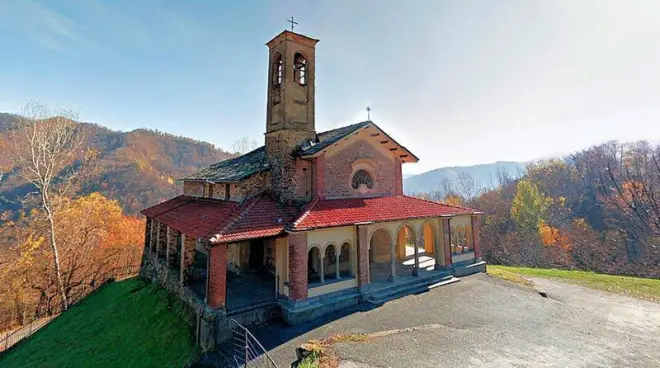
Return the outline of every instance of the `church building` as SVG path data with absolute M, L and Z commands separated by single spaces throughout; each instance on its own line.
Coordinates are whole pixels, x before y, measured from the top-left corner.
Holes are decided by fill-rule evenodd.
M 315 50 L 319 40 L 286 30 L 268 42 L 267 114 L 264 146 L 235 158 L 220 162 L 182 179 L 184 194 L 141 211 L 146 217 L 145 262 L 152 262 L 164 272 L 175 277 L 181 288 L 189 290 L 209 308 L 235 315 L 263 306 L 277 307 L 286 321 L 293 324 L 342 308 L 364 302 L 380 304 L 392 299 L 458 280 L 460 276 L 486 270 L 480 255 L 479 229 L 481 211 L 403 195 L 402 164 L 418 162 L 418 158 L 372 121 L 365 121 L 323 132 L 317 131 L 315 124 Z

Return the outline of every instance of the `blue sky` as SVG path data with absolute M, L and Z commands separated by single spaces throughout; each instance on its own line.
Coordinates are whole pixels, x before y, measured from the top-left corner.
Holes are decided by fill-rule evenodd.
M 0 111 L 17 112 L 32 98 L 56 108 L 72 108 L 80 113 L 80 119 L 123 130 L 146 127 L 208 141 L 226 149 L 243 135 L 262 142 L 265 125 L 267 50 L 265 43 L 287 26 L 286 20 L 293 15 L 300 24 L 296 31 L 321 40 L 317 47 L 316 127 L 320 131 L 366 119 L 365 106 L 373 106 L 372 119 L 421 158 L 420 163 L 404 167 L 406 173 L 419 172 L 437 167 L 486 163 L 498 160 L 528 160 L 571 151 L 611 139 L 626 141 L 641 139 L 660 141 L 660 23 L 656 18 L 660 10 L 659 1 L 553 0 L 359 1 L 261 1 L 51 0 L 2 0 L 0 4 Z

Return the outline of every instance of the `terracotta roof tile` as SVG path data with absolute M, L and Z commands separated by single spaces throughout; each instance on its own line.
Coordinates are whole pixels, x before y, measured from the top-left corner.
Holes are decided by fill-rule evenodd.
M 393 221 L 406 219 L 451 216 L 463 214 L 474 214 L 479 212 L 471 208 L 445 205 L 440 203 L 407 196 L 394 196 L 390 197 L 362 198 L 353 198 L 321 200 L 302 214 L 294 223 L 293 230 L 304 230 L 318 228 L 342 226 L 368 222 L 374 222 Z
M 145 216 L 155 219 L 186 235 L 197 238 L 206 238 L 215 237 L 216 242 L 235 242 L 245 240 L 280 235 L 296 216 L 300 213 L 299 207 L 282 205 L 267 195 L 261 195 L 247 200 L 239 204 L 235 202 L 180 196 L 142 211 Z
M 283 233 L 285 228 L 295 219 L 300 212 L 300 207 L 282 205 L 267 195 L 262 195 L 248 208 L 231 224 L 216 237 L 218 242 L 233 242 L 245 240 L 279 235 Z
M 195 238 L 205 237 L 212 233 L 214 229 L 220 228 L 226 224 L 231 218 L 230 216 L 238 205 L 237 203 L 233 202 L 179 196 L 172 200 L 160 204 L 142 211 L 144 215 L 163 223 L 180 232 Z M 168 202 L 177 202 L 177 206 L 168 204 Z

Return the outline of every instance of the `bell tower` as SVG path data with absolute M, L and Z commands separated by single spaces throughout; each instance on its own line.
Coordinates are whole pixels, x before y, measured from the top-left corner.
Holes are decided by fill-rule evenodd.
M 285 30 L 266 44 L 269 48 L 269 70 L 267 116 L 266 133 L 284 129 L 296 130 L 315 131 L 314 114 L 315 80 L 315 46 L 318 40 L 296 33 Z
M 267 117 L 265 139 L 265 150 L 272 177 L 272 190 L 282 201 L 301 200 L 300 185 L 299 181 L 305 173 L 296 170 L 302 170 L 295 153 L 302 143 L 315 139 L 315 50 L 315 46 L 320 41 L 286 29 L 266 44 L 269 49 L 269 59 L 267 97 Z

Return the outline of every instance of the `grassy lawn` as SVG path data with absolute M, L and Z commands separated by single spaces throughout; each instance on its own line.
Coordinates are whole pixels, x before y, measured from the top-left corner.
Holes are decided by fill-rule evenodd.
M 551 269 L 546 269 L 515 267 L 492 265 L 488 265 L 488 274 L 529 286 L 533 284 L 528 280 L 524 276 L 549 278 L 553 278 L 605 291 L 623 294 L 647 300 L 660 301 L 660 280 L 622 276 L 609 275 L 583 271 L 575 271 Z
M 49 367 L 181 367 L 197 355 L 197 351 L 187 321 L 180 317 L 181 305 L 173 299 L 168 297 L 167 292 L 151 284 L 135 278 L 107 285 L 63 314 L 26 341 L 22 342 L 0 359 L 0 367 L 6 368 Z

